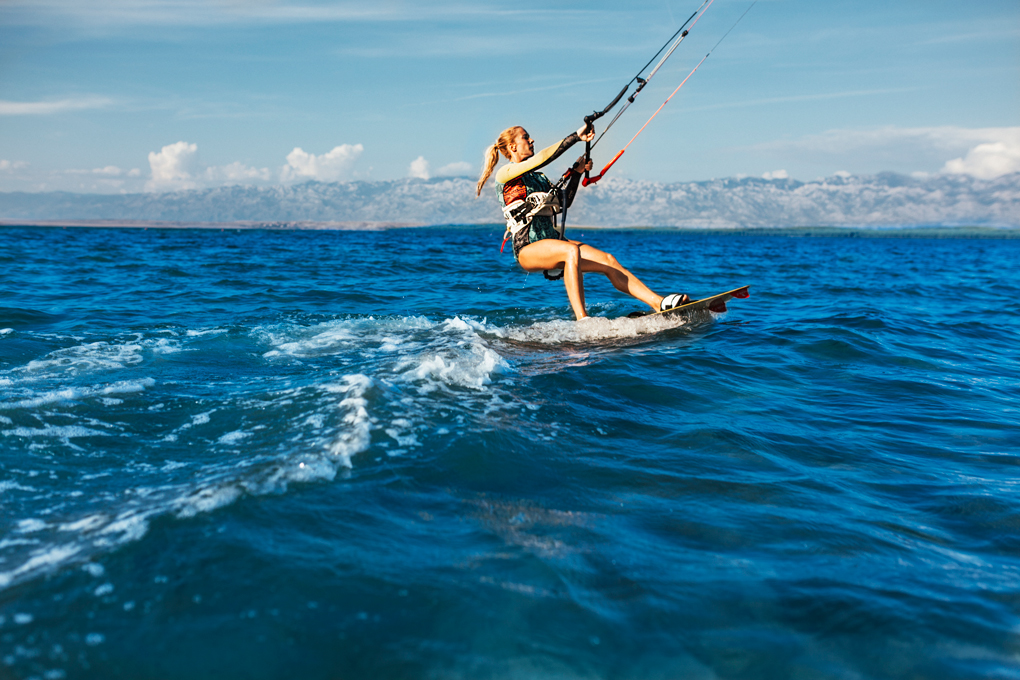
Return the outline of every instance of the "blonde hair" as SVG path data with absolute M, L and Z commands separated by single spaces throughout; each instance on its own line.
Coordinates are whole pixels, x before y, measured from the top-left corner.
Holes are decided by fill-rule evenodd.
M 483 168 L 480 179 L 477 184 L 476 197 L 480 195 L 482 189 L 491 175 L 498 161 L 500 152 L 506 159 L 510 159 L 509 146 L 516 136 L 517 132 L 524 129 L 519 126 L 513 126 L 502 131 L 498 137 L 496 143 L 487 148 L 484 155 Z

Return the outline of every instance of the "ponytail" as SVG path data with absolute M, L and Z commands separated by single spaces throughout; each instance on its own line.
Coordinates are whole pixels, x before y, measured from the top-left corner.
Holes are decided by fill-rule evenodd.
M 477 184 L 476 197 L 480 195 L 482 189 L 491 175 L 498 161 L 499 155 L 495 144 L 488 147 L 485 152 L 481 176 Z
M 482 189 L 491 175 L 499 159 L 499 153 L 510 160 L 509 145 L 513 140 L 518 130 L 523 129 L 518 126 L 514 126 L 503 130 L 498 137 L 496 143 L 488 147 L 485 152 L 481 176 L 477 184 L 476 191 L 476 197 L 480 195 Z

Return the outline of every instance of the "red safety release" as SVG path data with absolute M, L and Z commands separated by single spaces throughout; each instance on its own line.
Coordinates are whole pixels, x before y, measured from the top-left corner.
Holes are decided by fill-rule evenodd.
M 583 186 L 588 186 L 589 184 L 593 184 L 600 180 L 604 175 L 623 154 L 625 149 L 618 152 L 614 157 L 602 170 L 597 176 L 590 178 L 585 178 L 582 182 Z

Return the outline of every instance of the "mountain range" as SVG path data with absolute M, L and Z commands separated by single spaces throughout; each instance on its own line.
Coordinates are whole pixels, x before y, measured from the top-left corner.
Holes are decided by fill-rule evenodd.
M 884 172 L 876 175 L 839 175 L 807 182 L 790 179 L 733 178 L 694 182 L 665 183 L 609 178 L 592 187 L 580 189 L 568 216 L 568 224 L 589 226 L 736 227 L 867 226 L 965 226 L 1020 227 L 1020 172 L 985 181 L 964 175 L 933 175 L 919 178 Z M 501 216 L 491 183 L 476 200 L 474 180 L 457 177 L 425 180 L 359 181 L 269 186 L 233 186 L 162 193 L 108 194 L 0 192 L 0 218 L 6 221 L 101 220 L 145 220 L 183 222 L 351 222 L 395 222 L 425 224 L 499 223 Z

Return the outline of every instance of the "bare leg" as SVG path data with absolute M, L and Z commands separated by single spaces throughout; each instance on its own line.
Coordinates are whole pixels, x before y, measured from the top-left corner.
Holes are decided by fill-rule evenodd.
M 519 251 L 518 262 L 523 269 L 532 272 L 553 269 L 562 269 L 564 273 L 564 281 L 569 301 L 578 320 L 586 317 L 582 285 L 583 277 L 580 268 L 581 257 L 579 244 L 564 240 L 544 239 L 527 245 Z
M 583 267 L 578 275 L 580 300 L 582 308 L 586 310 Z
M 650 289 L 634 275 L 622 266 L 614 256 L 587 245 L 576 242 L 570 242 L 579 245 L 581 257 L 580 267 L 582 272 L 596 272 L 605 275 L 616 289 L 644 302 L 657 312 L 663 298 Z
M 548 269 L 563 269 L 566 291 L 576 318 L 581 319 L 587 317 L 582 275 L 586 272 L 596 272 L 605 275 L 616 289 L 648 304 L 654 311 L 658 311 L 663 298 L 650 289 L 634 275 L 622 266 L 612 255 L 576 241 L 545 239 L 528 245 L 521 249 L 518 256 L 519 265 L 527 271 L 540 271 Z

